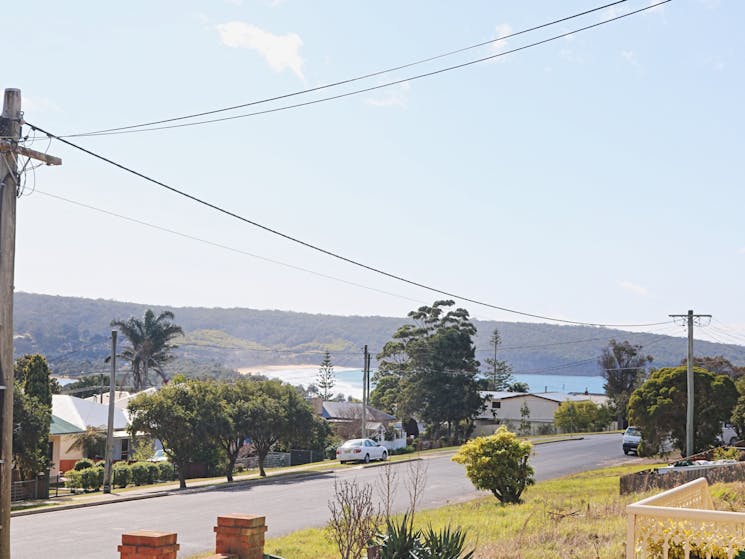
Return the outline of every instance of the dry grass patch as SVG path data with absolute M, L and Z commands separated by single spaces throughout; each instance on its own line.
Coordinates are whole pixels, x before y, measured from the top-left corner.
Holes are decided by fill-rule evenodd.
M 625 504 L 641 499 L 642 495 L 619 496 L 619 476 L 650 467 L 643 466 L 609 468 L 576 475 L 558 480 L 541 482 L 524 492 L 524 504 L 502 506 L 491 496 L 432 510 L 419 511 L 416 516 L 416 526 L 423 528 L 431 524 L 436 530 L 449 525 L 463 527 L 469 535 L 469 549 L 475 547 L 477 559 L 545 559 L 560 558 L 593 559 L 615 559 L 625 555 Z M 273 538 L 267 541 L 266 552 L 292 559 L 338 559 L 336 549 L 327 541 L 321 529 L 297 532 L 281 538 Z M 734 489 L 726 495 L 735 494 L 738 490 Z

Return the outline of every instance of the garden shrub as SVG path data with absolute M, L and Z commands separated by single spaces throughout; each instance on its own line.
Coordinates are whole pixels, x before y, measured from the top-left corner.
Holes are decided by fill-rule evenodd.
M 169 462 L 160 462 L 157 466 L 159 471 L 158 478 L 162 481 L 170 481 L 174 479 L 174 466 Z
M 94 466 L 94 462 L 92 460 L 85 458 L 82 459 L 77 461 L 74 466 L 74 469 L 78 471 L 93 467 Z
M 65 478 L 65 487 L 72 489 L 78 489 L 82 488 L 82 476 L 79 470 L 72 469 L 68 471 L 63 474 Z
M 147 463 L 148 479 L 147 484 L 153 484 L 160 480 L 160 472 L 158 464 L 150 462 L 151 463 Z
M 128 486 L 132 479 L 132 475 L 130 466 L 123 462 L 122 463 L 118 463 L 113 466 L 113 485 L 120 488 L 124 488 Z
M 465 443 L 453 457 L 453 461 L 465 465 L 467 475 L 476 488 L 490 491 L 502 503 L 519 503 L 521 494 L 527 486 L 534 484 L 533 469 L 527 462 L 533 446 L 528 442 L 518 440 L 515 434 L 500 426 L 494 435 L 486 437 L 478 437 Z
M 131 470 L 132 478 L 132 482 L 137 486 L 144 485 L 149 483 L 149 463 L 145 462 L 136 462 L 130 466 Z
M 82 486 L 85 491 L 95 491 L 99 489 L 103 482 L 103 469 L 94 466 L 94 467 L 79 470 L 82 480 Z

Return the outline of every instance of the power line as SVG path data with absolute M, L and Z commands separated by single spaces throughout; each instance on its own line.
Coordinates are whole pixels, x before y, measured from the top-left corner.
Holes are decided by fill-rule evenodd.
M 624 3 L 628 0 L 620 0 L 522 30 L 489 40 L 397 66 L 334 82 L 285 94 L 212 110 L 204 111 L 176 117 L 117 127 L 81 133 L 67 135 L 63 137 L 79 137 L 102 134 L 167 123 L 220 113 L 280 100 L 340 86 L 374 77 L 430 62 L 467 51 L 498 42 L 577 18 Z
M 669 321 L 639 324 L 606 324 L 575 321 L 520 311 L 466 297 L 394 274 L 331 251 L 259 223 L 216 204 L 209 202 L 124 165 L 60 137 L 37 126 L 27 122 L 29 127 L 89 155 L 192 201 L 240 221 L 315 251 L 355 266 L 404 283 L 436 293 L 496 310 L 543 320 L 577 325 L 615 327 L 645 327 L 670 323 Z
M 36 189 L 35 192 L 49 197 L 114 217 L 184 238 L 229 251 L 258 259 L 267 262 L 335 281 L 349 285 L 417 303 L 424 305 L 423 301 L 340 278 L 288 263 L 259 255 L 240 249 L 198 237 L 135 218 L 127 216 L 77 201 Z
M 589 25 L 579 28 L 519 47 L 469 61 L 459 64 L 361 89 L 322 98 L 239 115 L 203 120 L 193 122 L 143 128 L 148 125 L 175 121 L 200 116 L 197 114 L 147 123 L 92 132 L 57 136 L 57 140 L 64 137 L 83 137 L 126 134 L 188 127 L 232 120 L 273 113 L 308 106 L 370 92 L 400 84 L 457 70 L 551 42 L 619 20 L 655 8 L 673 0 L 662 0 L 657 3 Z M 312 89 L 263 100 L 233 107 L 200 113 L 204 115 L 267 102 L 323 88 L 322 87 Z M 353 79 L 335 83 L 335 85 L 357 81 Z M 512 35 L 506 36 L 501 39 L 530 31 L 524 30 Z M 537 29 L 554 23 L 548 23 L 534 28 Z M 614 5 L 609 4 L 592 11 Z

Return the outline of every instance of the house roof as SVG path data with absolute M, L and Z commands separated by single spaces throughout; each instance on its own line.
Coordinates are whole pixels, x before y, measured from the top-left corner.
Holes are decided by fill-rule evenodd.
M 589 396 L 582 394 L 571 394 L 559 392 L 546 392 L 532 393 L 510 392 L 486 391 L 481 391 L 480 394 L 482 397 L 486 397 L 491 400 L 503 400 L 513 398 L 532 396 L 535 397 L 549 400 L 560 403 L 566 401 L 577 401 L 590 400 Z
M 51 414 L 50 429 L 50 435 L 62 435 L 80 433 L 85 431 L 61 418 Z
M 53 395 L 52 404 L 52 414 L 62 420 L 74 426 L 83 431 L 89 426 L 96 427 L 106 426 L 108 423 L 108 405 L 103 405 L 98 403 L 68 395 Z M 114 412 L 114 430 L 126 429 L 128 424 L 127 417 L 122 409 L 115 407 Z
M 329 420 L 349 420 L 360 419 L 362 416 L 362 403 L 346 402 L 325 401 L 322 403 L 321 416 Z M 379 422 L 386 422 L 397 421 L 396 417 L 379 410 L 368 405 L 366 408 L 367 412 L 367 419 Z

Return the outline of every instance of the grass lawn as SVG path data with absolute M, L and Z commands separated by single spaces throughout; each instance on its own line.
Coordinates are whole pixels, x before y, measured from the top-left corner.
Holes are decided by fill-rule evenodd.
M 523 504 L 502 506 L 492 497 L 485 497 L 464 503 L 417 512 L 415 524 L 421 527 L 432 526 L 438 529 L 449 524 L 465 528 L 469 535 L 470 546 L 477 548 L 476 559 L 540 559 L 563 558 L 590 559 L 615 559 L 625 556 L 626 515 L 624 506 L 646 495 L 619 496 L 619 476 L 632 472 L 649 468 L 647 464 L 634 467 L 619 467 L 597 470 L 550 481 L 541 482 L 525 490 Z M 338 553 L 321 529 L 308 529 L 282 537 L 267 540 L 265 552 L 291 559 L 338 559 Z M 712 490 L 716 508 L 720 510 L 745 510 L 745 482 L 725 485 L 715 485 Z

